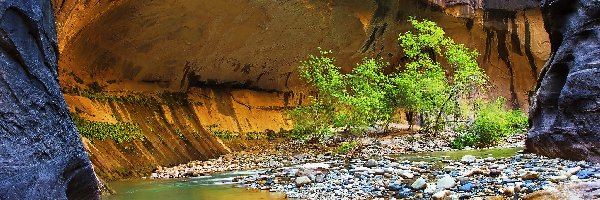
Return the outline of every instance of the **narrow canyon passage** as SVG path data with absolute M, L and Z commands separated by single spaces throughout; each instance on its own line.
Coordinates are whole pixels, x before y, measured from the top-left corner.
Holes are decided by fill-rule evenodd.
M 433 0 L 173 0 L 118 0 L 110 1 L 54 0 L 34 3 L 17 0 L 0 3 L 0 76 L 0 179 L 0 199 L 331 199 L 559 199 L 570 197 L 585 199 L 600 198 L 599 129 L 600 93 L 597 57 L 599 2 L 591 0 L 471 0 L 467 1 Z

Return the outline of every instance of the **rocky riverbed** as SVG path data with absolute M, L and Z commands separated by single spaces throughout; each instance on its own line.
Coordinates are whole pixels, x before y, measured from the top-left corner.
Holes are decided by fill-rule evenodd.
M 396 198 L 437 199 L 451 198 L 455 199 L 497 197 L 520 198 L 535 191 L 551 189 L 568 182 L 591 182 L 600 180 L 600 165 L 586 162 L 577 162 L 548 158 L 527 154 L 510 155 L 506 157 L 489 154 L 476 156 L 470 155 L 462 155 L 457 158 L 444 155 L 422 155 L 428 152 L 448 152 L 460 155 L 461 151 L 453 151 L 447 144 L 447 139 L 417 135 L 410 135 L 360 139 L 357 145 L 346 152 L 340 153 L 336 152 L 337 148 L 324 145 L 311 145 L 298 142 L 285 142 L 274 145 L 269 148 L 251 152 L 238 152 L 207 161 L 196 161 L 169 168 L 159 168 L 150 178 L 179 178 L 194 177 L 229 171 L 239 171 L 253 169 L 264 169 L 262 173 L 256 175 L 236 177 L 233 182 L 240 187 L 285 193 L 288 198 L 315 199 L 392 199 Z M 501 149 L 522 146 L 522 135 L 507 139 Z M 485 151 L 496 152 L 492 149 Z
M 260 175 L 237 178 L 238 183 L 245 187 L 286 193 L 288 198 L 317 199 L 369 199 L 382 198 L 387 199 L 402 198 L 453 199 L 480 198 L 498 196 L 513 198 L 519 198 L 532 192 L 544 189 L 550 189 L 566 182 L 583 181 L 597 181 L 600 177 L 600 165 L 584 162 L 575 162 L 556 159 L 550 159 L 534 155 L 525 154 L 506 158 L 497 159 L 492 157 L 480 158 L 468 155 L 457 161 L 445 160 L 438 162 L 429 162 L 411 161 L 392 158 L 374 159 L 367 160 L 358 158 L 331 156 L 325 156 L 326 162 L 318 163 L 310 163 L 292 167 L 272 168 Z

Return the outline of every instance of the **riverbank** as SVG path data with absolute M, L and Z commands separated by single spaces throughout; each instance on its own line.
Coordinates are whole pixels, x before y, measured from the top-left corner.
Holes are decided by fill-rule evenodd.
M 195 177 L 229 171 L 240 171 L 254 169 L 264 169 L 261 173 L 236 177 L 232 182 L 240 187 L 283 193 L 289 198 L 318 199 L 431 198 L 435 199 L 452 198 L 477 198 L 492 197 L 521 198 L 536 191 L 552 189 L 569 182 L 592 182 L 600 179 L 600 165 L 586 162 L 577 162 L 548 158 L 527 154 L 515 154 L 522 147 L 523 135 L 507 139 L 499 149 L 454 151 L 447 144 L 446 139 L 429 137 L 418 134 L 408 135 L 364 138 L 357 140 L 357 145 L 344 152 L 337 152 L 338 148 L 321 144 L 317 145 L 298 142 L 283 142 L 273 145 L 269 148 L 251 152 L 240 152 L 205 161 L 196 161 L 169 168 L 160 168 L 150 177 L 155 178 L 176 178 Z

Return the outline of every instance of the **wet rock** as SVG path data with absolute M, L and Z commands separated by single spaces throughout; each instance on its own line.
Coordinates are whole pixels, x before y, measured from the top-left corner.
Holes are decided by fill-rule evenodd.
M 365 162 L 364 166 L 367 167 L 371 168 L 372 167 L 377 167 L 379 165 L 378 162 L 373 159 L 370 159 L 366 162 Z
M 427 183 L 426 181 L 423 177 L 419 177 L 416 181 L 415 180 L 411 186 L 412 189 L 418 190 L 425 189 L 427 187 Z
M 570 23 L 574 22 L 589 22 L 597 20 L 600 10 L 600 5 L 597 0 L 544 0 L 541 5 L 546 29 L 550 35 L 552 53 L 538 81 L 538 85 L 530 111 L 530 127 L 526 143 L 526 151 L 552 157 L 556 157 L 574 160 L 585 160 L 600 163 L 600 152 L 597 147 L 600 142 L 600 98 L 600 75 L 598 65 L 600 61 L 600 49 L 598 45 L 600 41 L 600 36 L 594 33 L 600 31 L 600 27 L 586 23 Z
M 444 189 L 448 189 L 454 187 L 456 184 L 456 180 L 452 177 L 450 175 L 446 175 L 437 181 L 437 188 Z
M 0 178 L 0 199 L 98 199 L 100 194 L 98 181 L 79 135 L 70 115 L 58 82 L 58 50 L 56 24 L 53 12 L 53 1 L 41 1 L 9 0 L 11 1 L 0 1 L 0 84 Z
M 459 191 L 468 192 L 469 192 L 473 189 L 474 185 L 471 183 L 468 182 L 462 185 L 458 188 Z

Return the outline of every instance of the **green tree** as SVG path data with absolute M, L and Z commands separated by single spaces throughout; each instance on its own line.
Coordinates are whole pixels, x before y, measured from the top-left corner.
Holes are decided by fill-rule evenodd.
M 420 113 L 424 120 L 424 131 L 439 132 L 447 126 L 446 119 L 452 119 L 457 120 L 462 117 L 461 108 L 469 107 L 460 104 L 468 104 L 472 102 L 474 92 L 483 90 L 487 79 L 486 75 L 478 65 L 476 60 L 478 53 L 461 44 L 457 44 L 450 38 L 445 36 L 444 30 L 433 22 L 427 20 L 419 21 L 412 18 L 407 21 L 415 28 L 415 33 L 410 31 L 399 36 L 399 43 L 408 61 L 401 73 L 392 75 L 392 81 L 396 86 L 399 103 L 406 111 Z M 444 58 L 446 65 L 442 65 L 437 58 Z
M 394 105 L 389 102 L 392 86 L 390 80 L 383 72 L 388 65 L 380 59 L 364 59 L 348 74 L 341 74 L 341 67 L 335 65 L 335 58 L 331 55 L 331 51 L 321 51 L 319 56 L 310 55 L 308 61 L 303 62 L 299 70 L 301 78 L 316 88 L 319 96 L 313 98 L 313 105 L 297 108 L 290 112 L 290 116 L 295 120 L 295 132 L 301 135 L 311 133 L 321 136 L 331 134 L 331 128 L 340 128 L 350 133 L 361 133 L 368 127 L 380 121 L 389 121 L 395 110 Z
M 399 43 L 407 59 L 407 63 L 402 67 L 398 66 L 398 72 L 386 74 L 384 70 L 390 66 L 380 59 L 364 58 L 349 74 L 341 73 L 341 67 L 335 65 L 335 58 L 331 55 L 331 51 L 320 51 L 320 55 L 316 56 L 312 55 L 299 67 L 300 77 L 316 89 L 319 94 L 313 98 L 312 105 L 296 108 L 290 112 L 290 116 L 296 122 L 294 132 L 298 135 L 307 135 L 314 134 L 322 136 L 331 134 L 331 128 L 340 128 L 348 132 L 359 133 L 378 123 L 388 124 L 398 109 L 421 114 L 424 119 L 423 130 L 435 133 L 445 129 L 450 121 L 462 121 L 473 115 L 473 100 L 476 92 L 485 92 L 486 75 L 478 65 L 476 60 L 478 53 L 461 44 L 457 44 L 450 38 L 445 36 L 445 32 L 433 22 L 425 20 L 419 21 L 411 18 L 408 22 L 414 27 L 415 32 L 410 31 L 399 36 Z

